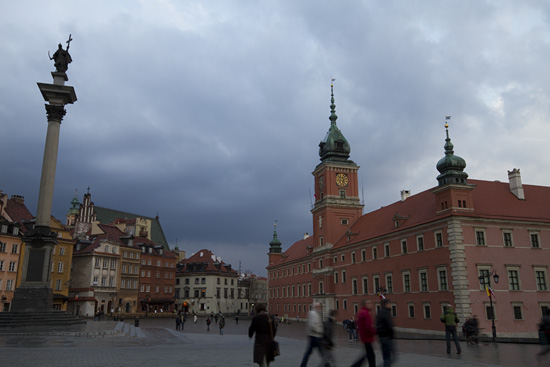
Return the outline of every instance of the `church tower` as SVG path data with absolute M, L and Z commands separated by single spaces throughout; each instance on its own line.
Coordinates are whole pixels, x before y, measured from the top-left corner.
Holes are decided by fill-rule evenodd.
M 331 84 L 331 114 L 329 118 L 331 122 L 329 129 L 325 137 L 319 144 L 319 154 L 321 162 L 312 173 L 315 181 L 315 203 L 311 211 L 313 215 L 314 247 L 321 247 L 334 244 L 362 214 L 363 206 L 360 202 L 357 175 L 359 167 L 353 161 L 349 159 L 351 150 L 350 145 L 336 124 L 337 117 L 335 110 L 333 84 Z

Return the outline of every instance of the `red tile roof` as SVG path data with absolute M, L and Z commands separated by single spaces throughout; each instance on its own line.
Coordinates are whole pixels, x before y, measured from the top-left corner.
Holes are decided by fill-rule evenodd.
M 418 194 L 411 196 L 405 200 L 396 202 L 363 215 L 350 227 L 352 243 L 368 240 L 388 234 L 394 231 L 413 227 L 452 215 L 468 216 L 477 218 L 500 219 L 510 219 L 550 223 L 550 187 L 545 186 L 523 185 L 526 200 L 520 200 L 512 193 L 508 182 L 473 180 L 468 180 L 469 185 L 473 186 L 472 194 L 474 210 L 470 211 L 461 210 L 457 213 L 453 213 L 449 210 L 441 214 L 437 214 L 436 197 L 432 191 L 437 187 L 431 188 Z M 298 241 L 285 251 L 280 261 L 275 263 L 270 266 L 302 258 L 308 256 L 307 247 L 312 245 L 313 237 Z M 338 248 L 349 245 L 346 234 L 336 242 L 334 247 Z M 395 228 L 394 218 L 396 214 L 402 218 L 398 229 Z

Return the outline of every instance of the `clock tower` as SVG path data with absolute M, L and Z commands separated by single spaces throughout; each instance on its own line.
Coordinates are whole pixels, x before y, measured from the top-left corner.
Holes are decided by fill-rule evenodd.
M 333 84 L 331 84 L 331 114 L 329 118 L 331 125 L 325 137 L 319 144 L 319 153 L 321 162 L 312 173 L 315 180 L 315 203 L 311 211 L 313 215 L 314 241 L 314 247 L 322 247 L 334 244 L 362 214 L 363 206 L 360 202 L 357 175 L 359 167 L 349 158 L 351 149 L 349 144 L 336 124 L 337 117 L 335 110 Z

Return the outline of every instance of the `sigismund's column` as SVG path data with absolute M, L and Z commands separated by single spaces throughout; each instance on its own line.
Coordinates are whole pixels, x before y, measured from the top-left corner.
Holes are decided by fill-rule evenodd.
M 56 71 L 51 73 L 53 78 L 53 84 L 37 83 L 44 99 L 49 104 L 45 104 L 48 124 L 43 160 L 38 202 L 36 222 L 34 228 L 26 233 L 23 239 L 26 245 L 24 254 L 20 286 L 15 291 L 11 309 L 14 312 L 47 312 L 52 311 L 53 303 L 53 294 L 50 284 L 51 254 L 54 247 L 57 243 L 57 234 L 50 229 L 50 222 L 58 151 L 60 127 L 62 120 L 66 113 L 64 106 L 73 103 L 77 100 L 74 87 L 64 85 L 68 79 L 66 72 L 69 64 L 72 60 L 68 52 L 72 39 L 70 35 L 65 51 L 60 43 L 58 49 L 50 59 L 55 60 Z

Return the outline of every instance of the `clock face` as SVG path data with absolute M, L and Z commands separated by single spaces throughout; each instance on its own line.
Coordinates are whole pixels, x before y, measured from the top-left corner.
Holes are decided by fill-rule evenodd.
M 347 186 L 348 182 L 348 177 L 346 174 L 340 173 L 336 175 L 336 182 L 338 186 Z

